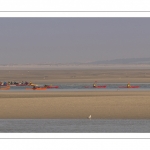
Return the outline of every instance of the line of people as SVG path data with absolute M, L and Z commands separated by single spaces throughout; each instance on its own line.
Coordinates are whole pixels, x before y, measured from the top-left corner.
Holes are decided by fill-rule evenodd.
M 5 85 L 3 86 L 8 85 L 19 85 L 17 84 L 22 85 L 32 85 L 32 82 L 30 82 L 24 81 L 26 82 L 22 81 L 22 82 L 11 81 L 5 82 L 7 81 L 2 82 L 1 80 L 0 85 Z

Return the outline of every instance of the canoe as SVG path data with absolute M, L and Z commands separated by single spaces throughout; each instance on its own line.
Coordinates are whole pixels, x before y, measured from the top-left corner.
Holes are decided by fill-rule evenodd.
M 10 88 L 10 86 L 5 86 L 7 87 L 0 88 L 0 90 L 9 90 Z
M 92 88 L 106 88 L 106 85 L 102 86 L 98 86 Z
M 28 86 L 30 85 L 20 84 L 11 84 L 8 86 Z
M 59 86 L 46 86 L 47 89 L 54 88 L 59 88 Z
M 126 86 L 122 86 L 118 88 L 139 88 L 139 86 L 132 86 L 128 87 Z
M 46 90 L 48 88 L 38 87 L 36 88 L 26 88 L 26 90 Z
M 0 85 L 0 86 L 4 86 L 4 87 L 8 86 L 8 84 L 6 85 Z
M 29 84 L 7 84 L 5 85 L 0 85 L 1 86 L 29 86 Z
M 32 85 L 26 84 L 16 84 L 16 86 L 30 86 Z
M 9 90 L 9 88 L 0 88 L 0 90 Z
M 106 88 L 106 85 L 103 85 L 101 86 L 92 87 L 94 86 L 89 87 L 91 86 L 85 86 L 85 88 Z
M 8 86 L 17 86 L 14 84 L 10 85 Z

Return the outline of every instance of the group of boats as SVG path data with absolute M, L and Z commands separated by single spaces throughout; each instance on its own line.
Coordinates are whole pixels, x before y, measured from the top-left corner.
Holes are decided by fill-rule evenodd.
M 98 85 L 97 84 L 95 80 L 95 84 L 94 82 L 93 86 L 85 86 L 85 88 L 106 88 L 108 86 L 104 85 L 100 85 L 102 86 Z M 139 88 L 139 86 L 132 85 L 131 86 L 129 82 L 126 86 L 119 86 L 119 88 Z
M 24 81 L 20 82 L 14 82 L 16 81 L 12 82 L 13 81 L 9 82 L 10 81 L 7 82 L 3 81 L 5 82 L 0 82 L 0 86 L 32 86 L 36 85 L 31 82 L 26 82 L 28 81 L 22 82 Z
M 44 90 L 49 89 L 60 88 L 58 86 L 46 85 L 42 86 L 44 87 L 34 86 L 31 88 L 26 88 L 26 90 Z
M 89 86 L 85 86 L 85 88 L 106 88 L 108 86 L 104 85 L 101 85 L 103 86 L 94 86 L 96 87 Z M 129 86 L 131 87 L 123 86 L 119 86 L 119 88 L 139 88 L 139 86 Z
M 28 83 L 28 82 L 23 83 L 25 82 L 20 83 L 22 82 L 18 83 L 14 83 L 12 84 L 8 82 L 7 84 L 6 82 L 4 83 L 0 82 L 0 90 L 9 90 L 11 86 L 23 86 L 27 87 L 24 89 L 29 90 L 42 90 L 51 89 L 55 89 L 59 88 L 59 86 L 49 85 L 39 86 L 36 84 L 34 84 L 31 82 Z M 98 83 L 94 82 L 93 86 L 86 86 L 83 88 L 105 88 L 108 86 L 106 85 L 98 85 L 96 84 Z M 139 86 L 132 85 L 131 86 L 129 82 L 126 86 L 121 86 L 118 88 L 139 88 Z
M 21 81 L 23 82 L 0 82 L 0 90 L 8 90 L 11 88 L 9 87 L 15 86 L 19 86 L 24 87 L 22 86 L 27 87 L 28 86 L 29 87 L 33 87 L 31 88 L 26 88 L 26 90 L 44 90 L 54 88 L 60 88 L 58 86 L 48 85 L 41 86 L 43 87 L 36 85 L 38 84 L 34 84 L 31 82 L 25 82 Z

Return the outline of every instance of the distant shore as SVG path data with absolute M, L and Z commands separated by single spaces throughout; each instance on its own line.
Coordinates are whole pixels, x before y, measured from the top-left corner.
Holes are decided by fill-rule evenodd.
M 57 64 L 23 64 L 25 65 L 17 64 L 10 64 L 0 65 L 0 70 L 84 70 L 91 69 L 89 70 L 98 69 L 107 70 L 110 69 L 150 69 L 150 64 L 142 63 L 144 64 L 118 64 L 120 63 L 116 64 L 98 64 L 82 63 L 69 63 L 64 64 L 58 63 L 59 64 L 55 63 Z

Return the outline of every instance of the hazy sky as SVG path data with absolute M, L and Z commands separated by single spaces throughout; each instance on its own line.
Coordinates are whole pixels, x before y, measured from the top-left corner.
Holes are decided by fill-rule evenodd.
M 150 18 L 0 18 L 0 64 L 21 63 L 55 63 L 78 62 L 83 62 L 103 60 L 107 60 L 125 58 L 137 58 L 150 57 Z

